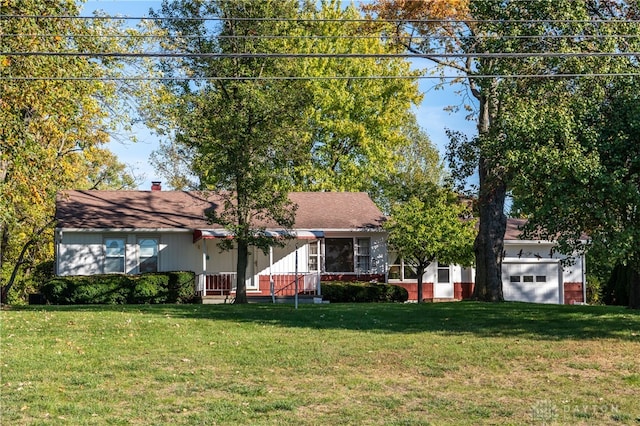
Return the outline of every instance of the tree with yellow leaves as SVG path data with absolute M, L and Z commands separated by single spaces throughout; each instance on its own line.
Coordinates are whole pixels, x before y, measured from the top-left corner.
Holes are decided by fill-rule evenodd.
M 58 191 L 71 188 L 131 187 L 134 182 L 111 152 L 105 149 L 111 130 L 109 116 L 116 108 L 105 109 L 105 103 L 115 106 L 116 86 L 111 82 L 102 80 L 107 65 L 94 60 L 70 56 L 47 55 L 42 52 L 98 51 L 114 40 L 97 36 L 115 28 L 103 21 L 92 22 L 68 18 L 79 14 L 76 1 L 41 2 L 34 0 L 19 3 L 3 2 L 0 6 L 0 34 L 4 35 L 2 51 L 7 53 L 0 56 L 0 284 L 2 290 L 2 301 L 6 303 L 9 292 L 16 282 L 27 282 L 30 271 L 38 264 L 53 257 L 53 224 L 55 196 Z

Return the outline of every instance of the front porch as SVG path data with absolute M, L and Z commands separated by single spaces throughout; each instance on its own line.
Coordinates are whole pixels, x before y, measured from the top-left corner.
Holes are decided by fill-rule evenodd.
M 287 273 L 278 273 L 267 275 L 257 275 L 257 285 L 247 287 L 247 298 L 258 298 L 271 297 L 274 302 L 277 298 L 297 296 L 317 297 L 321 296 L 321 285 L 320 276 L 317 272 L 309 273 L 300 273 L 291 272 Z M 196 274 L 196 295 L 204 301 L 206 299 L 228 301 L 234 298 L 237 285 L 237 273 L 233 272 Z

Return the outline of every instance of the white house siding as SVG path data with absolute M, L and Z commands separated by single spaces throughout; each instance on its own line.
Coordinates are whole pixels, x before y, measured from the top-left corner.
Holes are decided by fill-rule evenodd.
M 193 243 L 193 234 L 190 232 L 166 232 L 157 234 L 160 238 L 159 261 L 158 267 L 160 271 L 192 271 L 198 273 L 202 271 L 202 249 Z
M 90 275 L 102 273 L 104 249 L 103 248 L 103 238 L 101 234 L 91 233 L 69 233 L 57 230 L 56 235 L 57 265 L 57 274 L 62 276 L 73 275 Z
M 103 273 L 104 257 L 104 239 L 109 238 L 125 238 L 125 272 L 130 274 L 139 273 L 139 263 L 138 240 L 142 238 L 157 238 L 159 242 L 158 253 L 158 271 L 168 271 L 185 270 L 189 271 L 200 272 L 202 268 L 202 254 L 193 243 L 191 232 L 178 233 L 174 232 L 165 233 L 159 232 L 85 232 L 68 231 L 62 230 L 57 231 L 56 235 L 57 263 L 57 275 L 90 275 Z

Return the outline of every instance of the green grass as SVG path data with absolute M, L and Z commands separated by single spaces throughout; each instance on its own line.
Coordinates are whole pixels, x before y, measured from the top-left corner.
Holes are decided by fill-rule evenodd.
M 461 302 L 430 304 L 301 305 L 298 311 L 287 305 L 57 306 L 18 308 L 1 311 L 0 348 L 0 424 L 111 424 L 115 425 L 184 424 L 320 425 L 331 424 L 409 425 L 438 424 L 640 424 L 640 313 L 609 307 L 531 305 L 514 303 L 486 304 Z

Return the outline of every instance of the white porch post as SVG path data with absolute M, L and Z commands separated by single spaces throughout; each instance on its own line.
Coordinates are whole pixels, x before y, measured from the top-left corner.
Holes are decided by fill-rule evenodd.
M 295 309 L 298 309 L 298 245 L 296 242 L 295 249 L 295 273 L 294 277 L 295 287 L 295 292 L 294 296 L 295 304 Z
M 270 292 L 272 300 L 272 303 L 276 304 L 275 303 L 274 282 L 272 274 L 273 256 L 273 246 L 269 246 L 269 276 Z
M 206 240 L 202 238 L 202 296 L 205 297 L 206 295 L 207 287 L 206 289 L 207 281 L 207 277 L 206 279 L 207 271 L 207 261 Z
M 321 283 L 321 281 L 322 267 L 324 263 L 321 254 L 321 241 L 319 238 L 316 242 L 317 250 L 316 248 L 318 261 L 317 262 L 317 280 L 316 295 L 318 296 L 322 296 Z

